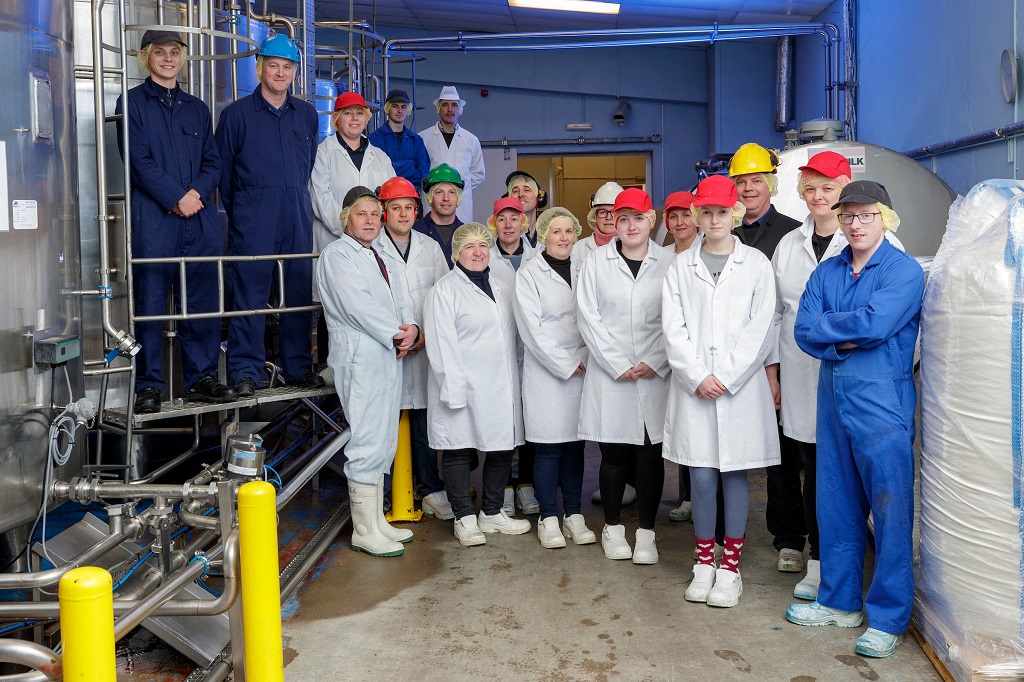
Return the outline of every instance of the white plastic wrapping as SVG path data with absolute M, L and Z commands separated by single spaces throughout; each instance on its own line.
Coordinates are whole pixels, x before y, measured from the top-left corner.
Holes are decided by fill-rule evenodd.
M 923 305 L 921 343 L 921 393 L 922 423 L 920 547 L 917 567 L 916 622 L 931 646 L 956 680 L 1018 680 L 1024 677 L 1024 650 L 1022 646 L 1022 529 L 1024 525 L 1020 505 L 1020 446 L 1015 454 L 1011 413 L 1020 406 L 1021 382 L 1014 384 L 1012 368 L 1015 329 L 1019 354 L 1023 323 L 1013 310 L 1020 256 L 1010 256 L 1019 238 L 1007 250 L 1010 233 L 1024 234 L 1024 183 L 992 180 L 982 183 L 952 205 L 946 233 L 931 268 Z

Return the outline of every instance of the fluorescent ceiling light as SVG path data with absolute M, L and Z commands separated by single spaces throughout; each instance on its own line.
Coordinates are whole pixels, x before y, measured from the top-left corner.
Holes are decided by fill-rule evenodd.
M 619 3 L 601 2 L 594 0 L 507 0 L 510 7 L 578 12 L 617 15 L 620 7 Z

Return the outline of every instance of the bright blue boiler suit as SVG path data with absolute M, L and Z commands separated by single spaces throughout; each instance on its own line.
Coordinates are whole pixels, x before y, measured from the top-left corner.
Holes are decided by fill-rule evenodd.
M 220 158 L 212 131 L 212 117 L 205 103 L 178 88 L 170 92 L 150 79 L 128 91 L 128 109 L 131 186 L 132 257 L 216 256 L 222 253 L 223 237 L 212 196 L 220 176 Z M 186 390 L 207 374 L 216 376 L 220 343 L 220 318 L 179 321 L 176 332 L 181 343 L 183 382 Z M 165 315 L 168 292 L 174 287 L 176 309 L 180 312 L 178 265 L 169 264 L 133 266 L 133 290 L 137 315 Z M 162 374 L 162 322 L 137 322 L 134 332 L 142 347 L 136 358 L 136 390 L 152 387 L 162 391 L 165 383 Z M 212 264 L 194 264 L 186 266 L 188 313 L 217 311 L 217 267 Z M 192 188 L 198 192 L 205 207 L 187 220 L 171 212 L 173 208 Z M 122 120 L 118 120 L 118 144 L 123 158 Z M 115 112 L 122 113 L 122 100 L 118 99 Z
M 830 608 L 859 611 L 865 605 L 869 627 L 897 635 L 908 630 L 913 602 L 912 540 L 914 480 L 913 444 L 916 395 L 912 372 L 924 283 L 923 270 L 914 259 L 884 240 L 857 277 L 853 275 L 849 245 L 837 256 L 821 263 L 811 275 L 801 301 L 795 325 L 796 343 L 808 354 L 821 359 L 817 403 L 817 513 L 820 531 L 821 581 L 817 601 Z M 874 516 L 875 570 L 866 598 L 862 599 L 863 562 L 868 538 L 867 518 L 870 511 Z M 838 350 L 845 341 L 857 345 L 853 350 Z
M 430 171 L 430 158 L 423 141 L 419 135 L 406 127 L 401 138 L 392 130 L 389 124 L 386 122 L 369 135 L 369 143 L 384 151 L 391 161 L 396 174 L 410 181 L 419 190 L 422 181 Z
M 255 92 L 232 103 L 221 114 L 216 136 L 224 166 L 220 184 L 221 198 L 229 220 L 229 254 L 233 255 L 312 253 L 312 208 L 308 185 L 316 154 L 318 117 L 313 106 L 290 95 L 279 111 L 270 107 L 258 86 Z M 249 378 L 257 382 L 263 375 L 266 353 L 264 345 L 264 316 L 231 318 L 228 339 L 228 378 L 233 381 Z M 278 331 L 281 362 L 285 380 L 294 380 L 311 371 L 310 338 L 311 312 L 281 314 Z M 272 287 L 276 286 L 276 264 L 272 261 L 236 264 L 227 271 L 235 310 L 266 308 Z M 285 300 L 287 307 L 312 305 L 312 261 L 307 259 L 284 260 Z

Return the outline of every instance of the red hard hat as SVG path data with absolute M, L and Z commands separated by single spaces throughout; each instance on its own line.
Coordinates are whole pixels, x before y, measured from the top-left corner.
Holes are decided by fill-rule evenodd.
M 799 171 L 810 170 L 815 171 L 828 178 L 836 178 L 842 175 L 852 177 L 851 167 L 846 157 L 836 152 L 830 151 L 823 151 L 811 157 L 808 161 L 806 165 L 799 167 Z
M 412 183 L 403 177 L 397 176 L 384 182 L 380 187 L 377 193 L 378 199 L 382 202 L 400 198 L 409 198 L 415 200 L 419 200 L 419 195 Z
M 650 196 L 645 192 L 638 188 L 627 188 L 618 194 L 616 198 L 613 210 L 616 212 L 623 209 L 631 209 L 643 213 L 654 209 Z
M 513 209 L 521 213 L 525 213 L 525 212 L 519 199 L 514 197 L 504 197 L 494 202 L 492 215 L 497 216 L 500 211 L 507 209 Z
M 733 180 L 723 175 L 711 175 L 699 183 L 696 189 L 696 194 L 692 206 L 714 205 L 732 208 L 739 200 L 737 190 Z
M 664 211 L 667 212 L 673 209 L 690 209 L 695 197 L 690 192 L 682 191 L 672 193 L 666 197 Z
M 353 92 L 345 92 L 337 97 L 334 107 L 335 112 L 339 111 L 347 107 L 354 106 L 369 108 L 369 107 L 364 98 L 359 93 Z

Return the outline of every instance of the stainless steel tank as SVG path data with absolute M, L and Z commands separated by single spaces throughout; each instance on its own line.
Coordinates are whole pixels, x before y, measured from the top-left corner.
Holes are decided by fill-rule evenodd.
M 798 168 L 816 153 L 829 150 L 842 154 L 850 160 L 853 180 L 871 180 L 883 184 L 887 189 L 901 223 L 896 234 L 910 254 L 921 257 L 934 256 L 941 242 L 948 218 L 948 209 L 957 195 L 940 178 L 918 162 L 890 149 L 861 142 L 832 141 L 803 145 L 783 151 L 780 155 L 778 194 L 771 201 L 780 212 L 802 221 L 808 214 L 807 206 L 797 191 Z
M 82 229 L 81 247 L 82 259 L 81 276 L 86 289 L 98 286 L 99 242 L 96 216 L 102 212 L 97 205 L 94 88 L 91 77 L 81 77 L 74 83 L 77 106 L 80 204 L 79 213 Z M 214 85 L 215 101 L 212 107 L 215 126 L 220 111 L 232 101 L 232 60 L 194 61 L 184 68 L 180 77 L 182 87 L 209 102 L 210 83 Z M 119 329 L 129 328 L 123 256 L 125 249 L 125 223 L 123 219 L 123 202 L 115 199 L 106 213 L 117 217 L 111 226 L 111 247 L 117 270 L 113 284 L 114 305 L 113 326 Z M 178 2 L 162 2 L 159 8 L 156 0 L 130 0 L 124 24 L 186 26 L 186 5 Z M 75 64 L 87 69 L 93 66 L 91 0 L 74 0 Z M 83 303 L 85 354 L 90 359 L 102 358 L 104 351 L 99 300 L 89 296 Z M 107 123 L 105 149 L 109 193 L 118 194 L 124 191 L 124 165 L 118 153 L 115 124 Z M 259 43 L 270 34 L 266 24 L 218 11 L 214 13 L 213 28 L 230 33 L 234 25 L 238 34 L 247 36 Z M 105 2 L 102 11 L 101 31 L 104 44 L 120 47 L 122 38 L 116 2 Z M 248 94 L 256 87 L 255 56 L 236 60 L 235 73 L 239 97 Z M 115 374 L 108 377 L 107 406 L 125 406 L 129 394 L 128 374 Z M 129 88 L 140 85 L 146 77 L 130 52 L 138 47 L 142 33 L 133 29 L 125 36 L 129 53 L 127 68 Z M 105 80 L 104 97 L 105 115 L 113 115 L 117 99 L 121 93 L 117 77 Z M 216 38 L 213 49 L 215 54 L 231 53 L 230 40 Z M 104 51 L 105 67 L 116 68 L 120 63 L 119 52 Z M 100 392 L 100 378 L 89 378 L 87 387 L 90 397 L 97 399 Z M 200 25 L 201 12 L 196 2 L 192 25 Z M 247 50 L 246 44 L 238 43 L 237 52 Z M 200 73 L 205 87 L 199 92 Z M 187 81 L 190 72 L 195 80 L 192 84 Z M 51 0 L 53 5 L 66 4 L 58 0 Z
M 0 504 L 0 534 L 32 521 L 39 508 L 48 453 L 48 426 L 53 417 L 50 400 L 66 406 L 69 390 L 62 370 L 34 371 L 32 333 L 41 326 L 64 335 L 80 335 L 80 299 L 68 293 L 80 288 L 78 193 L 72 47 L 72 12 L 68 2 L 0 2 L 0 50 L 5 62 L 4 97 L 0 98 L 0 296 Z M 81 358 L 66 364 L 73 395 L 80 399 L 83 390 Z M 58 468 L 54 476 L 67 477 L 78 473 L 84 448 L 79 442 L 66 466 Z

